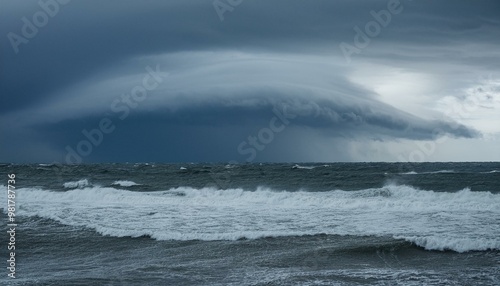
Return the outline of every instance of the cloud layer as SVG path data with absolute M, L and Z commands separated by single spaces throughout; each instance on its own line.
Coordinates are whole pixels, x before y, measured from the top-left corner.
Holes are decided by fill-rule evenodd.
M 413 142 L 426 141 L 435 142 L 444 136 L 451 138 L 449 142 L 471 142 L 470 150 L 478 143 L 495 146 L 498 131 L 489 127 L 498 122 L 498 83 L 492 75 L 498 74 L 500 30 L 500 5 L 495 1 L 483 1 L 480 5 L 462 2 L 400 1 L 400 8 L 359 53 L 353 53 L 348 61 L 339 47 L 342 42 L 356 47 L 357 26 L 361 31 L 394 1 L 244 1 L 231 11 L 226 11 L 222 22 L 211 2 L 203 1 L 106 1 L 68 2 L 43 1 L 26 4 L 3 1 L 1 34 L 6 35 L 0 42 L 2 51 L 0 129 L 5 136 L 1 139 L 0 162 L 66 161 L 69 149 L 78 151 L 79 143 L 89 139 L 84 133 L 96 129 L 104 118 L 115 127 L 86 155 L 80 154 L 83 162 L 118 161 L 263 161 L 396 160 L 401 154 L 415 149 Z M 34 24 L 41 11 L 55 12 L 28 42 L 12 44 L 12 32 L 21 38 L 26 20 Z M 482 95 L 470 97 L 472 88 L 482 88 Z M 377 149 L 376 156 L 359 151 L 360 146 L 366 150 Z M 488 157 L 484 151 L 477 150 L 477 160 Z M 437 149 L 427 160 L 442 157 Z M 461 160 L 458 153 L 444 158 Z M 493 150 L 493 158 L 500 159 L 500 151 Z

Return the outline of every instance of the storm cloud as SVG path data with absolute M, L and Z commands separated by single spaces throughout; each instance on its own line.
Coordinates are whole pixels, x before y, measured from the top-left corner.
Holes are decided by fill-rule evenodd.
M 442 138 L 449 138 L 440 149 L 449 149 L 446 144 L 453 144 L 473 153 L 466 160 L 500 159 L 500 149 L 485 150 L 485 146 L 498 146 L 500 110 L 499 85 L 500 3 L 493 1 L 472 2 L 464 1 L 263 1 L 244 1 L 224 12 L 223 22 L 212 1 L 71 1 L 34 1 L 21 3 L 2 0 L 0 87 L 1 91 L 0 120 L 0 162 L 68 162 L 68 153 L 75 151 L 83 162 L 96 162 L 265 161 L 393 161 L 417 148 L 419 142 L 444 142 Z M 445 155 L 437 148 L 426 160 L 461 160 L 464 149 Z M 358 49 L 347 56 L 341 47 L 343 43 Z M 368 28 L 371 22 L 378 23 L 379 33 L 373 33 Z M 45 25 L 38 24 L 43 13 L 48 15 Z M 392 5 L 398 8 L 398 13 L 387 13 Z M 31 24 L 37 29 L 26 38 Z M 384 15 L 384 23 L 374 15 Z M 355 43 L 362 38 L 364 46 Z

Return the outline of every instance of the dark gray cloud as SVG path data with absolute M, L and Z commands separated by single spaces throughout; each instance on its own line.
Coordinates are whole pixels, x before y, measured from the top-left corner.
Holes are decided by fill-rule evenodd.
M 256 160 L 302 161 L 317 160 L 325 150 L 306 147 L 315 142 L 323 146 L 332 140 L 343 143 L 332 144 L 332 159 L 349 160 L 342 146 L 351 140 L 432 140 L 442 135 L 463 138 L 481 137 L 480 132 L 445 116 L 421 116 L 404 111 L 383 101 L 375 89 L 353 82 L 353 74 L 368 63 L 384 67 L 401 68 L 418 73 L 434 74 L 451 94 L 469 86 L 473 75 L 498 72 L 500 29 L 500 2 L 483 0 L 481 4 L 465 1 L 400 1 L 403 12 L 392 16 L 389 24 L 348 64 L 339 48 L 341 42 L 353 44 L 356 26 L 362 27 L 374 18 L 369 12 L 387 9 L 388 1 L 244 1 L 220 21 L 211 1 L 76 1 L 58 5 L 59 11 L 26 43 L 20 44 L 16 54 L 7 35 L 12 32 L 22 36 L 23 16 L 33 22 L 33 15 L 42 10 L 37 1 L 19 3 L 2 0 L 0 35 L 0 91 L 1 133 L 8 135 L 1 139 L 0 161 L 41 161 L 62 160 L 67 153 L 66 146 L 75 146 L 83 139 L 81 130 L 94 128 L 103 117 L 110 117 L 116 124 L 116 130 L 107 136 L 83 161 L 243 161 L 249 156 L 238 153 L 239 144 L 269 124 L 275 107 L 285 106 L 298 115 L 264 150 L 259 150 Z M 141 83 L 146 66 L 160 65 L 166 79 L 136 108 L 130 108 L 130 116 L 123 120 L 111 109 L 112 102 Z M 438 100 L 443 94 L 424 94 Z M 401 97 L 412 97 L 402 92 Z

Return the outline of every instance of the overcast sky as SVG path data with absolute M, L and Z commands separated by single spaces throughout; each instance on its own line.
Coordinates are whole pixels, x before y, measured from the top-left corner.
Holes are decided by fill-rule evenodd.
M 0 0 L 0 135 L 0 162 L 220 162 L 441 161 L 500 161 L 500 1 L 436 1 L 384 0 L 380 1 L 216 0 L 122 1 L 24 1 Z

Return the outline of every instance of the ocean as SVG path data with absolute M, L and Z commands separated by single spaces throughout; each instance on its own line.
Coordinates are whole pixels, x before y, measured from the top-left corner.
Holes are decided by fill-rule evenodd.
M 1 229 L 9 230 L 7 200 L 8 174 L 15 174 L 15 279 L 8 277 L 9 270 L 5 267 L 0 282 L 4 285 L 500 285 L 500 163 L 415 163 L 227 164 L 179 164 L 95 164 L 66 166 L 46 164 L 17 165 L 13 164 L 0 164 L 0 188 L 3 195 Z M 4 231 L 0 253 L 7 267 L 9 233 Z

